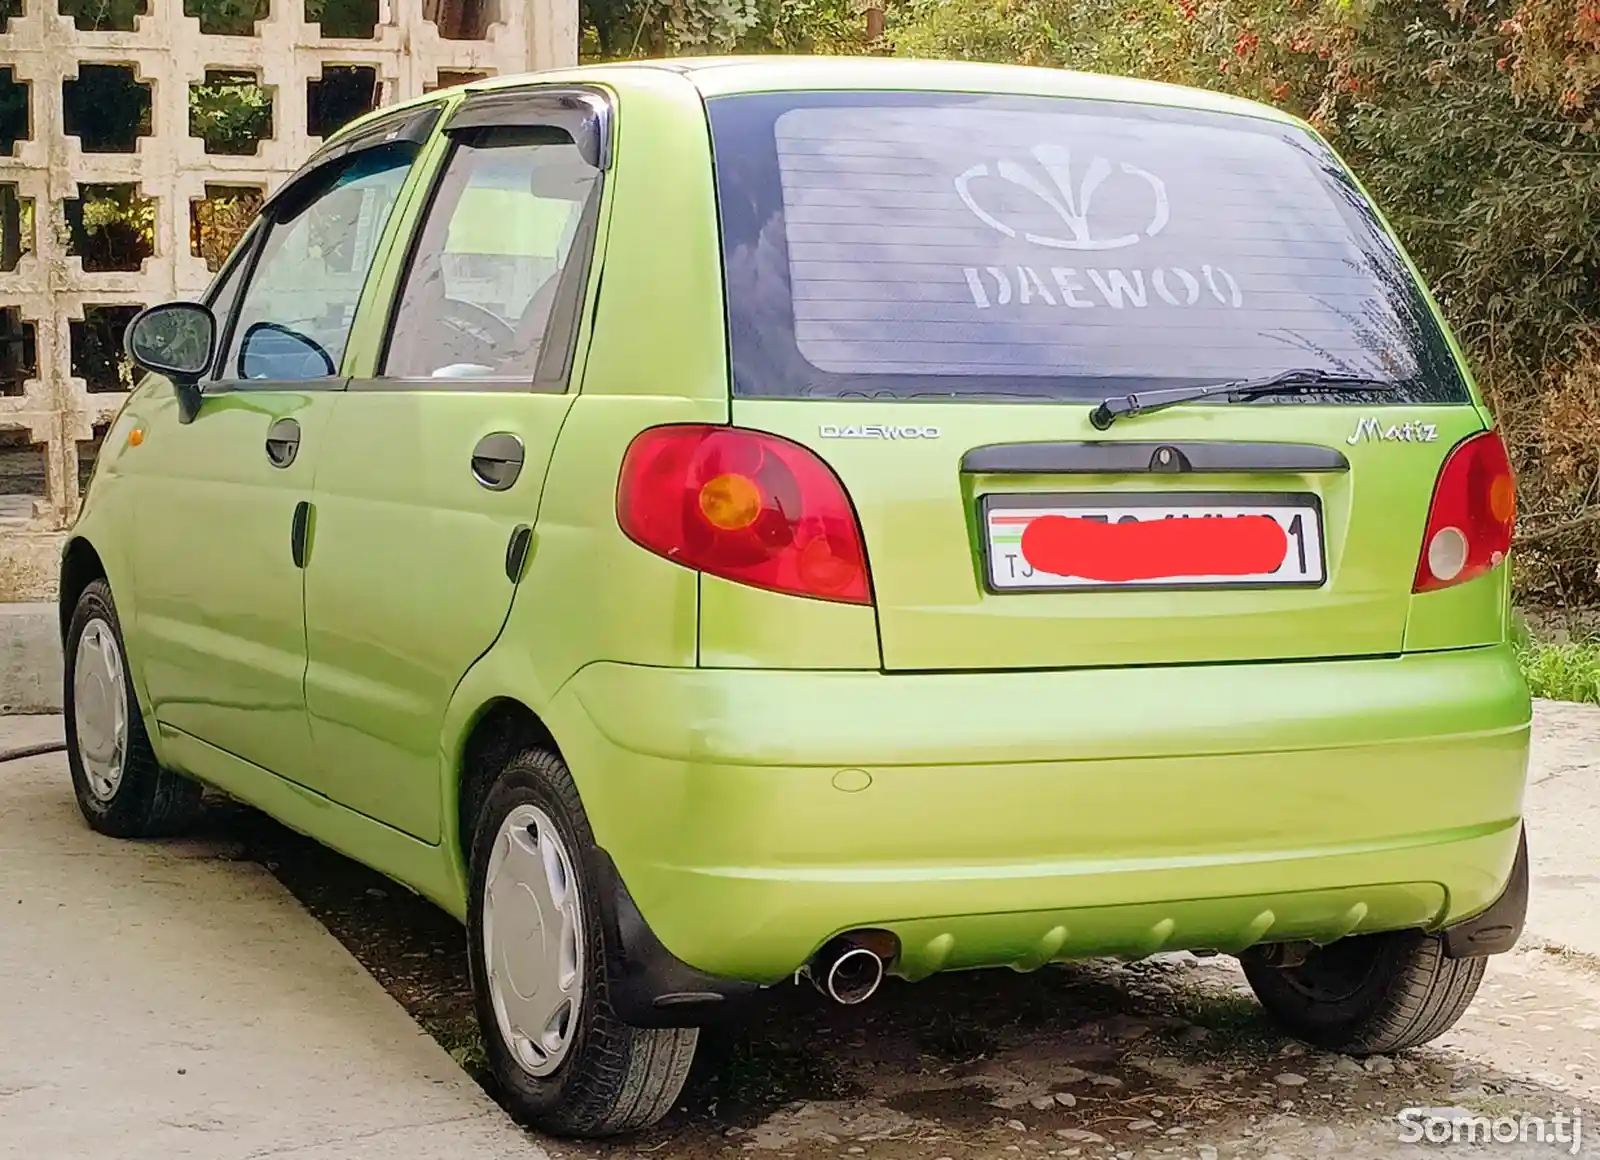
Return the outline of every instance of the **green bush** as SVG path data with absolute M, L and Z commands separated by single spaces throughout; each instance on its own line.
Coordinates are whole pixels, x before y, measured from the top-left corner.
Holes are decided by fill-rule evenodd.
M 1600 643 L 1529 643 L 1518 649 L 1523 672 L 1535 697 L 1600 704 Z

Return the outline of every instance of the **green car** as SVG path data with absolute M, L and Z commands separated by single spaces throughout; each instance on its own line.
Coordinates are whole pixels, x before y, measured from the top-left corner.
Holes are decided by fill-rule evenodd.
M 1487 958 L 1518 940 L 1528 892 L 1522 813 L 1531 703 L 1507 639 L 1515 486 L 1502 441 L 1426 288 L 1357 182 L 1314 131 L 1280 112 L 1210 93 L 1064 72 L 937 62 L 757 59 L 638 63 L 490 80 L 379 111 L 342 130 L 276 192 L 200 303 L 153 306 L 128 329 L 128 353 L 148 373 L 109 432 L 61 567 L 71 774 L 90 825 L 125 838 L 173 832 L 213 786 L 405 884 L 464 921 L 486 1051 L 509 1108 L 526 1123 L 573 1136 L 637 1130 L 673 1107 L 703 1027 L 801 975 L 838 1002 L 867 1001 L 884 977 L 1189 950 L 1237 954 L 1268 1013 L 1307 1042 L 1357 1054 L 1402 1050 L 1444 1033 L 1471 1002 Z

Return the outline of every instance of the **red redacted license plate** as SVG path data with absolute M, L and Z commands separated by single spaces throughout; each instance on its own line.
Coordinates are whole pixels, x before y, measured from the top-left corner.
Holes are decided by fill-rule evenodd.
M 1320 504 L 1313 495 L 1236 493 L 1223 495 L 1055 496 L 989 496 L 982 501 L 989 588 L 994 591 L 1061 590 L 1133 588 L 1314 587 L 1325 583 L 1326 573 Z

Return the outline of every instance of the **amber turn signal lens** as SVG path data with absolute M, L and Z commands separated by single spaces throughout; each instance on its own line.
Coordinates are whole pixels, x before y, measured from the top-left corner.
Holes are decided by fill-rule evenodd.
M 762 493 L 757 484 L 747 477 L 739 474 L 726 473 L 717 476 L 706 483 L 700 491 L 699 504 L 702 513 L 713 526 L 725 531 L 736 531 L 749 527 L 760 515 L 762 504 Z
M 1491 516 L 1497 521 L 1509 524 L 1515 517 L 1516 493 L 1514 480 L 1508 473 L 1495 476 L 1489 488 L 1488 497 L 1488 505 Z
M 142 427 L 135 427 L 129 431 L 127 438 L 127 444 L 132 447 L 137 447 L 141 445 L 144 439 L 144 432 Z

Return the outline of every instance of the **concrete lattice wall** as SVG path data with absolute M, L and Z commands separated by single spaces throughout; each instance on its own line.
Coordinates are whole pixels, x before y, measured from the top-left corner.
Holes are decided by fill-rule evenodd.
M 92 329 L 104 341 L 133 307 L 200 293 L 212 276 L 205 259 L 192 252 L 192 205 L 208 197 L 206 186 L 255 187 L 265 193 L 300 164 L 321 139 L 308 134 L 308 82 L 321 82 L 326 67 L 363 66 L 376 72 L 375 103 L 385 105 L 466 78 L 572 64 L 577 54 L 577 0 L 496 0 L 490 0 L 482 39 L 445 39 L 432 19 L 438 0 L 379 0 L 371 39 L 330 39 L 304 17 L 303 0 L 271 0 L 269 16 L 255 23 L 255 35 L 205 35 L 180 0 L 145 0 L 132 31 L 83 31 L 57 7 L 80 11 L 84 0 L 0 0 L 0 98 L 8 82 L 27 85 L 27 127 L 8 157 L 0 134 L 0 212 L 8 211 L 12 257 L 0 263 L 0 602 L 48 598 L 53 592 L 61 533 L 78 508 L 80 469 L 125 397 L 116 381 L 92 383 L 73 373 L 75 327 L 80 348 Z M 72 249 L 68 207 L 85 205 L 79 186 L 136 183 L 139 197 L 154 200 L 154 252 L 132 271 L 87 271 Z M 82 137 L 67 134 L 63 82 L 72 88 L 84 64 L 131 66 L 134 81 L 149 86 L 150 130 L 133 152 L 93 152 Z M 251 155 L 208 154 L 202 137 L 190 135 L 190 86 L 204 83 L 208 69 L 252 73 L 272 98 L 271 131 Z M 444 21 L 461 12 L 446 0 Z

